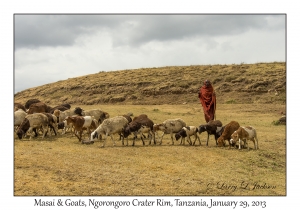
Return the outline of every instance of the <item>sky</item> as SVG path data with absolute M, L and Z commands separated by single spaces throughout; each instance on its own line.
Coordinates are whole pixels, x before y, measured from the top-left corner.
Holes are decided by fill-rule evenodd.
M 286 61 L 286 17 L 284 13 L 272 14 L 218 14 L 159 14 L 72 14 L 21 14 L 15 13 L 14 20 L 14 93 L 30 88 L 71 78 L 106 71 L 172 66 L 254 63 L 263 62 L 281 62 Z

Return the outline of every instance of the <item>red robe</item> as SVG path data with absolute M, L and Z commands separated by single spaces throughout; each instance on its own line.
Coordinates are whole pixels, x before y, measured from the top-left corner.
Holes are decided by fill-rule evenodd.
M 209 122 L 210 120 L 214 120 L 215 116 L 216 102 L 216 96 L 213 88 L 211 84 L 207 86 L 205 85 L 204 85 L 200 88 L 198 96 L 200 100 L 201 105 L 202 104 L 204 115 L 206 122 Z

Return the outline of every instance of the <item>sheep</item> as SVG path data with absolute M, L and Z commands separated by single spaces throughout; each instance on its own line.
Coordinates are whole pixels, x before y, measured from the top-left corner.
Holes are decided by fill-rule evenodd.
M 234 132 L 231 136 L 230 143 L 233 145 L 235 145 L 238 140 L 239 142 L 239 149 L 241 149 L 241 141 L 244 141 L 244 145 L 247 145 L 249 151 L 249 146 L 247 140 L 251 140 L 254 144 L 254 148 L 257 149 L 258 149 L 258 142 L 257 133 L 255 128 L 251 126 L 246 126 L 248 127 L 240 127 L 235 131 Z
M 90 110 L 83 110 L 82 115 L 85 116 L 94 116 L 94 117 L 98 122 L 100 125 L 105 119 L 109 118 L 109 114 L 108 113 L 103 111 L 99 109 L 94 109 Z
M 217 140 L 218 145 L 219 147 L 221 146 L 225 146 L 225 140 L 228 140 L 229 142 L 229 149 L 231 146 L 230 141 L 232 133 L 240 127 L 239 123 L 235 121 L 231 121 L 231 122 L 224 126 L 224 130 L 222 134 Z
M 48 130 L 48 117 L 45 115 L 41 113 L 36 113 L 28 115 L 27 115 L 22 123 L 19 127 L 17 131 L 17 134 L 20 140 L 25 135 L 28 130 L 29 134 L 34 128 L 37 129 L 41 128 L 41 126 L 43 130 L 43 134 L 42 138 L 44 138 Z M 32 135 L 30 135 L 30 140 L 32 137 Z M 35 131 L 36 136 L 37 136 L 37 132 Z
M 217 140 L 220 136 L 219 132 L 222 128 L 222 122 L 218 120 L 211 120 L 206 124 L 200 125 L 198 129 L 199 130 L 199 134 L 201 134 L 201 133 L 206 131 L 207 133 L 207 137 L 206 146 L 208 146 L 209 136 L 209 135 L 213 135 L 215 136 L 216 146 L 217 144 Z
M 186 127 L 186 124 L 182 119 L 178 118 L 176 119 L 170 119 L 166 120 L 161 124 L 154 124 L 153 127 L 154 131 L 158 136 L 158 132 L 159 130 L 163 132 L 163 133 L 160 139 L 160 145 L 162 144 L 162 140 L 164 135 L 166 134 L 170 134 L 171 136 L 172 141 L 172 145 L 174 145 L 173 134 L 178 132 L 184 127 Z
M 15 130 L 18 126 L 22 125 L 21 124 L 24 120 L 27 114 L 26 112 L 21 109 L 20 109 L 14 112 L 14 124 Z
M 186 126 L 188 127 L 183 127 L 179 132 L 175 134 L 175 139 L 178 140 L 179 140 L 180 137 L 181 139 L 181 143 L 179 143 L 185 145 L 185 137 L 187 137 L 187 140 L 190 145 L 195 145 L 197 138 L 199 141 L 199 145 L 201 145 L 201 142 L 199 137 L 197 133 L 198 133 L 198 128 L 195 126 Z M 191 136 L 194 135 L 195 137 L 195 139 L 193 143 L 192 142 L 190 138 L 190 136 Z
M 135 140 L 137 136 L 137 134 L 141 134 L 144 132 L 148 132 L 152 137 L 151 139 L 150 140 L 149 144 L 151 144 L 151 141 L 153 137 L 154 144 L 156 144 L 155 138 L 153 130 L 153 126 L 154 124 L 152 120 L 148 118 L 148 116 L 144 114 L 142 114 L 138 116 L 133 118 L 132 122 L 129 123 L 124 129 L 124 130 L 123 134 L 126 139 L 130 134 L 132 132 L 134 132 L 135 137 L 134 138 L 132 146 L 136 145 L 135 144 Z M 145 143 L 142 136 L 142 140 L 144 146 L 145 144 Z M 124 140 L 123 138 L 122 144 L 124 145 Z M 127 140 L 127 146 L 128 144 L 128 138 Z
M 91 136 L 90 141 L 94 141 L 97 138 L 102 134 L 105 135 L 105 139 L 104 139 L 102 147 L 104 147 L 106 142 L 107 136 L 110 136 L 114 146 L 115 146 L 115 142 L 112 135 L 117 133 L 119 134 L 123 132 L 125 127 L 128 123 L 128 121 L 125 117 L 121 116 L 117 116 L 115 117 L 109 118 L 104 120 L 98 127 L 98 128 L 91 133 Z
M 71 123 L 73 124 L 75 132 L 75 136 L 81 141 L 82 134 L 85 127 L 87 130 L 89 136 L 90 134 L 90 128 L 91 126 L 95 128 L 95 122 L 93 121 L 94 117 L 92 116 L 67 116 L 64 121 L 65 122 L 67 123 L 64 123 L 68 125 Z M 79 132 L 79 137 L 76 132 L 76 131 Z

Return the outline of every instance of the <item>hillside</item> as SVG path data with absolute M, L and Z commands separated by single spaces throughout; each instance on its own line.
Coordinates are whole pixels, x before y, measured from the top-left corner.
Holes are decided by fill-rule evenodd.
M 286 104 L 286 62 L 274 62 L 268 63 L 220 65 L 173 66 L 154 68 L 144 68 L 132 70 L 124 70 L 109 72 L 102 72 L 60 81 L 32 88 L 19 92 L 14 95 L 15 102 L 25 103 L 29 99 L 36 98 L 49 104 L 55 105 L 63 103 L 90 105 L 111 103 L 124 104 L 169 104 L 198 103 L 197 93 L 204 80 L 209 79 L 212 83 L 216 91 L 218 103 L 239 103 L 243 104 L 256 103 L 267 103 Z M 273 92 L 269 93 L 269 89 L 277 89 L 278 95 Z

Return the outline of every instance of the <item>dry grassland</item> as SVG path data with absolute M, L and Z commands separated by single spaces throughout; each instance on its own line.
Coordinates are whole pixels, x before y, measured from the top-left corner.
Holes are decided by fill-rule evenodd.
M 73 196 L 102 196 L 106 195 L 139 196 L 145 195 L 166 196 L 234 195 L 286 195 L 286 126 L 273 124 L 280 116 L 280 112 L 285 110 L 285 105 L 275 104 L 218 104 L 217 111 L 217 118 L 226 124 L 235 119 L 242 125 L 252 125 L 258 130 L 259 150 L 253 150 L 252 141 L 250 145 L 250 151 L 245 149 L 241 150 L 216 147 L 214 137 L 210 136 L 209 147 L 205 146 L 207 134 L 203 132 L 200 137 L 203 146 L 183 146 L 176 142 L 172 146 L 170 135 L 165 135 L 162 145 L 149 145 L 143 146 L 141 141 L 137 141 L 135 146 L 122 146 L 121 141 L 117 141 L 114 148 L 111 141 L 108 137 L 105 148 L 99 148 L 102 144 L 98 141 L 90 145 L 81 144 L 78 139 L 70 134 L 47 137 L 42 140 L 40 136 L 31 140 L 25 139 L 19 140 L 14 133 L 14 196 L 41 196 L 45 195 L 58 196 L 68 195 Z M 133 112 L 135 116 L 144 113 L 157 124 L 167 119 L 179 117 L 186 121 L 188 125 L 196 125 L 205 124 L 201 104 L 189 104 L 182 105 L 77 105 L 85 109 L 100 108 L 113 116 Z M 131 145 L 132 134 L 129 138 Z M 118 139 L 117 134 L 114 139 Z

